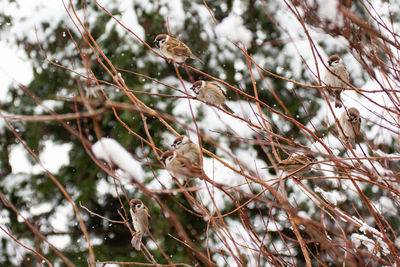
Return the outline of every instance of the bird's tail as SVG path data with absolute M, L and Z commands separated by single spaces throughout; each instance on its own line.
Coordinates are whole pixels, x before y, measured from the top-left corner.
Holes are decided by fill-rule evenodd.
M 273 166 L 267 166 L 265 167 L 260 168 L 262 169 L 271 169 L 275 167 Z M 278 164 L 278 166 L 279 166 L 279 165 Z
M 349 141 L 353 149 L 356 149 L 356 144 L 354 139 L 352 139 Z
M 232 113 L 233 115 L 234 112 L 230 107 L 225 104 L 224 105 L 223 103 L 222 108 L 228 112 Z
M 340 92 L 336 92 L 335 90 L 335 108 L 341 108 L 342 106 L 342 102 L 340 96 Z
M 132 236 L 131 242 L 132 246 L 137 250 L 140 251 L 141 249 L 141 242 L 143 234 L 144 233 L 138 232 L 137 231 L 133 237 Z
M 201 59 L 196 56 L 192 54 L 191 57 L 193 59 L 198 61 L 202 64 L 204 64 L 204 63 Z

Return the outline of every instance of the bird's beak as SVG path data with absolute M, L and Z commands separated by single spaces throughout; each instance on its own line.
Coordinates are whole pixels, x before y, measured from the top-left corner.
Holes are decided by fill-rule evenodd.
M 157 48 L 159 48 L 158 43 L 157 39 L 156 41 L 155 39 L 153 42 Z

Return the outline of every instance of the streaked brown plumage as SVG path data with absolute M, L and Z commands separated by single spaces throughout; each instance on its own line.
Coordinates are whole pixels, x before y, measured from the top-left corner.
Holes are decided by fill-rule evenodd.
M 201 167 L 197 164 L 192 162 L 187 158 L 183 156 L 174 150 L 168 150 L 161 155 L 161 161 L 165 166 L 168 172 L 174 177 L 184 179 L 182 180 L 187 180 L 191 178 L 201 177 L 202 171 Z
M 132 223 L 135 231 L 135 235 L 133 237 L 131 241 L 132 246 L 137 250 L 141 250 L 141 241 L 144 233 L 148 232 L 149 230 L 149 222 L 150 216 L 148 208 L 146 207 L 140 199 L 132 199 L 130 202 L 130 212 L 132 219 Z
M 278 163 L 278 168 L 289 174 L 295 172 L 293 175 L 296 176 L 301 176 L 310 170 L 311 168 L 312 163 L 315 161 L 315 157 L 311 154 L 309 153 L 305 153 L 307 154 L 293 154 L 288 158 Z M 297 172 L 296 172 L 299 168 L 301 170 Z M 303 167 L 304 167 L 302 170 L 301 168 Z
M 328 60 L 328 68 L 325 72 L 324 81 L 328 87 L 328 88 L 335 96 L 335 107 L 342 107 L 342 102 L 340 96 L 341 92 L 348 86 L 346 83 L 349 83 L 349 78 L 350 80 L 349 74 L 341 58 L 337 55 L 331 55 Z
M 339 122 L 345 136 L 345 138 L 349 140 L 352 147 L 354 149 L 356 148 L 355 143 L 356 138 L 358 137 L 360 133 L 361 119 L 359 111 L 356 108 L 352 107 L 346 111 L 346 110 L 342 113 L 339 119 Z M 341 132 L 340 129 L 339 132 Z
M 181 136 L 176 138 L 171 146 L 173 150 L 174 149 L 180 154 L 185 157 L 193 163 L 198 165 L 199 167 L 200 165 L 200 149 L 198 145 L 194 143 L 186 136 Z
M 234 113 L 234 111 L 226 105 L 226 94 L 225 92 L 220 86 L 213 82 L 203 81 L 204 80 L 200 80 L 193 83 L 191 88 L 195 93 L 197 95 L 196 98 L 207 103 L 222 107 L 222 108 L 231 113 Z
M 198 57 L 193 54 L 188 46 L 184 43 L 166 34 L 160 34 L 155 37 L 154 43 L 160 50 L 163 55 L 168 59 L 168 62 L 171 62 L 174 58 L 177 63 L 183 63 L 189 58 L 197 60 L 202 63 L 203 63 Z

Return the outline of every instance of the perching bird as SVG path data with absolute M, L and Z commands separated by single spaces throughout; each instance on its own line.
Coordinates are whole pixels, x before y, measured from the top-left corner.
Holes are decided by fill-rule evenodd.
M 193 163 L 198 164 L 196 165 L 200 166 L 200 149 L 198 145 L 194 143 L 186 136 L 181 136 L 176 138 L 171 146 L 172 149 L 174 149 L 180 154 L 185 157 Z
M 295 172 L 293 175 L 296 176 L 301 176 L 307 172 L 311 169 L 311 166 L 315 160 L 315 157 L 309 153 L 304 153 L 306 154 L 293 154 L 288 158 L 278 163 L 278 168 L 285 172 L 289 174 Z M 296 171 L 298 170 L 301 170 L 297 172 Z
M 191 88 L 195 93 L 197 95 L 196 98 L 207 103 L 222 107 L 222 108 L 231 113 L 234 113 L 234 111 L 226 105 L 226 94 L 225 92 L 220 86 L 213 82 L 209 82 L 201 80 L 200 80 L 193 83 Z
M 131 241 L 132 246 L 137 250 L 140 251 L 141 249 L 141 241 L 144 233 L 148 232 L 149 228 L 149 223 L 150 215 L 148 209 L 142 202 L 140 199 L 132 199 L 130 202 L 130 213 L 132 218 L 132 222 L 135 232 L 135 233 Z
M 163 55 L 167 58 L 169 63 L 170 63 L 174 58 L 177 63 L 183 63 L 189 58 L 197 60 L 202 63 L 203 63 L 199 58 L 194 55 L 186 44 L 166 34 L 160 34 L 155 37 L 154 43 L 160 50 Z
M 187 158 L 183 156 L 174 150 L 168 150 L 162 154 L 160 160 L 165 166 L 168 172 L 173 176 L 177 178 L 180 178 L 187 181 L 191 178 L 201 177 L 202 173 L 201 167 L 197 164 L 192 162 Z
M 360 133 L 361 119 L 359 111 L 356 108 L 352 107 L 346 111 L 346 110 L 342 113 L 339 119 L 339 122 L 345 136 L 345 138 L 349 139 L 351 145 L 354 150 L 356 148 L 355 141 L 357 137 Z M 340 129 L 339 132 L 341 132 Z
M 341 92 L 343 91 L 345 87 L 349 86 L 345 83 L 349 83 L 349 74 L 341 58 L 337 55 L 331 55 L 328 60 L 328 68 L 325 72 L 324 81 L 328 87 L 328 88 L 335 96 L 335 107 L 342 107 L 342 102 L 340 96 Z

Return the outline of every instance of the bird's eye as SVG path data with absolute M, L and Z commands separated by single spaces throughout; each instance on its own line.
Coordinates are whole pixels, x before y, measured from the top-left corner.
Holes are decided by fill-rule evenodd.
M 178 145 L 182 143 L 182 141 L 178 141 L 177 140 L 176 145 Z
M 136 207 L 137 209 L 141 207 L 141 204 L 137 204 Z

